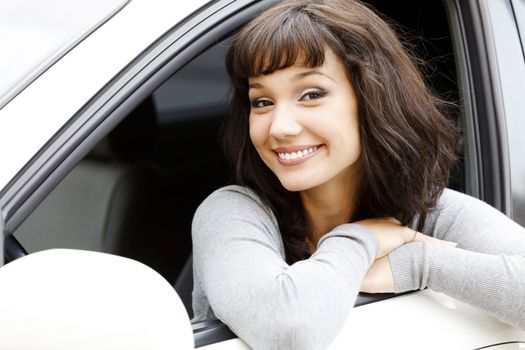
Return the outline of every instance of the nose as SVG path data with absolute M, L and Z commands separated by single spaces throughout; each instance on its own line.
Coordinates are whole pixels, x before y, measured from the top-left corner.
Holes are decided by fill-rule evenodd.
M 280 104 L 282 105 L 277 105 L 273 112 L 272 123 L 270 129 L 270 135 L 276 138 L 280 139 L 292 136 L 296 136 L 300 134 L 303 130 L 302 126 L 299 119 L 299 111 L 293 110 L 295 109 L 284 104 Z

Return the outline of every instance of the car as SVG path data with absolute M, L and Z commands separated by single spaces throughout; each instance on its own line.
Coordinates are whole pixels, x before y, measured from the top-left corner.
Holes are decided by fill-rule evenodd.
M 0 260 L 6 263 L 0 269 L 0 348 L 40 349 L 105 348 L 249 349 L 247 345 L 217 319 L 191 324 L 191 219 L 196 208 L 212 191 L 228 183 L 230 170 L 220 150 L 218 131 L 229 106 L 230 88 L 224 66 L 224 55 L 232 33 L 276 0 L 197 0 L 182 2 L 159 0 L 25 0 L 0 3 L 0 28 L 3 53 L 0 59 L 0 219 Z M 401 24 L 395 28 L 406 35 L 407 42 L 426 63 L 424 71 L 433 90 L 460 105 L 454 117 L 461 130 L 457 165 L 450 176 L 450 187 L 483 200 L 525 226 L 525 163 L 523 159 L 525 120 L 525 2 L 521 0 L 369 0 L 365 2 Z M 504 324 L 484 312 L 441 293 L 425 290 L 401 295 L 362 295 L 330 349 L 364 348 L 445 349 L 525 348 L 525 332 Z

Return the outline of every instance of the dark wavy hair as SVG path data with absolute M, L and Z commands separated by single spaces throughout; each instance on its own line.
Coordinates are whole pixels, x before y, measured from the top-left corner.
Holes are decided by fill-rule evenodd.
M 287 263 L 292 263 L 310 257 L 307 239 L 310 226 L 298 193 L 287 191 L 260 158 L 249 137 L 249 119 L 248 78 L 273 72 L 296 64 L 311 68 L 320 66 L 324 63 L 326 47 L 330 48 L 346 67 L 347 75 L 357 94 L 362 153 L 361 158 L 362 167 L 356 212 L 351 221 L 375 217 L 394 217 L 404 225 L 419 217 L 418 229 L 421 230 L 428 211 L 432 209 L 447 183 L 450 170 L 455 160 L 456 127 L 445 116 L 454 105 L 440 99 L 429 89 L 416 65 L 416 61 L 405 49 L 389 24 L 361 2 L 350 0 L 289 0 L 269 8 L 240 29 L 234 37 L 226 55 L 226 65 L 234 90 L 229 114 L 222 127 L 223 144 L 226 155 L 233 165 L 235 183 L 252 188 L 275 214 L 284 243 Z

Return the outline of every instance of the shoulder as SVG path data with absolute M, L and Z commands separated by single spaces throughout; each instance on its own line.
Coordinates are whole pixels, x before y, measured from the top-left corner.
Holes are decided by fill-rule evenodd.
M 461 192 L 447 188 L 445 188 L 439 198 L 437 204 L 436 209 L 442 209 L 448 206 L 460 206 L 464 203 L 479 201 L 479 200 L 475 198 Z
M 284 256 L 284 248 L 277 221 L 269 207 L 265 205 L 257 194 L 250 188 L 239 186 L 226 186 L 211 193 L 201 204 L 195 213 L 192 224 L 192 239 L 195 256 L 207 249 L 214 249 L 218 246 L 227 247 L 239 244 L 247 250 L 254 243 L 268 247 Z
M 523 254 L 525 248 L 524 243 L 525 229 L 495 208 L 476 198 L 447 188 L 441 196 L 434 211 L 430 212 L 425 223 L 424 232 L 440 239 L 457 242 L 459 248 L 490 254 Z
M 234 203 L 241 202 L 253 202 L 254 204 L 263 205 L 261 200 L 254 190 L 250 188 L 245 186 L 234 185 L 230 185 L 218 189 L 211 193 L 206 199 L 203 203 L 210 203 L 226 201 L 234 201 Z
M 469 195 L 447 188 L 445 188 L 438 201 L 434 211 L 439 212 L 443 212 L 456 213 L 460 212 L 487 213 L 498 213 L 502 215 L 498 210 L 483 201 Z
M 232 214 L 241 211 L 245 214 L 251 212 L 261 212 L 268 216 L 273 216 L 270 209 L 265 205 L 255 191 L 248 187 L 233 185 L 220 188 L 209 195 L 200 205 L 197 210 L 196 215 L 202 212 L 207 212 L 212 211 L 216 213 L 222 213 L 223 215 Z
M 446 188 L 441 195 L 434 209 L 430 211 L 425 222 L 425 231 L 439 238 L 444 238 L 440 235 L 445 235 L 452 230 L 459 232 L 484 230 L 494 226 L 505 227 L 515 225 L 511 220 L 498 210 L 483 201 L 469 195 L 450 189 Z
M 193 228 L 203 227 L 211 224 L 216 228 L 223 225 L 230 228 L 241 223 L 268 229 L 272 231 L 276 230 L 278 226 L 277 222 L 270 208 L 264 204 L 258 195 L 251 188 L 235 185 L 231 185 L 219 189 L 210 194 L 200 205 L 195 213 L 193 220 Z M 196 230 L 194 229 L 194 235 Z

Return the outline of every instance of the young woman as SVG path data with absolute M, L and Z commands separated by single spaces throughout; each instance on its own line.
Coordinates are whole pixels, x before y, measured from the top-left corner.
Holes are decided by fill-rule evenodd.
M 430 92 L 413 62 L 389 26 L 362 3 L 349 0 L 283 1 L 260 15 L 236 33 L 227 56 L 227 66 L 234 88 L 232 109 L 224 130 L 225 151 L 234 164 L 236 185 L 225 187 L 211 194 L 198 209 L 193 222 L 194 280 L 193 306 L 196 320 L 219 318 L 254 349 L 325 349 L 343 325 L 359 291 L 396 293 L 428 287 L 480 307 L 506 322 L 525 329 L 525 230 L 483 202 L 445 188 L 454 157 L 455 129 L 445 115 L 449 106 Z

